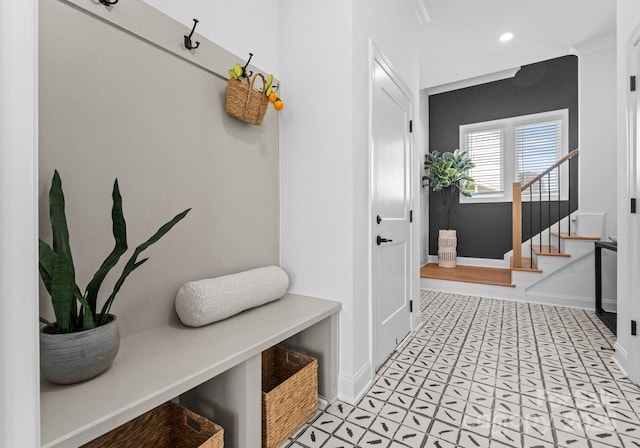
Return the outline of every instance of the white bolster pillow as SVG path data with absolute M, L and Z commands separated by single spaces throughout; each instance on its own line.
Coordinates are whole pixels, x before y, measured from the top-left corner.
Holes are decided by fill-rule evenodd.
M 175 308 L 182 323 L 188 326 L 197 327 L 209 324 L 229 317 L 248 309 L 262 305 L 280 298 L 285 295 L 289 285 L 289 278 L 285 271 L 277 266 L 270 266 L 215 278 L 189 282 L 180 287 L 175 299 Z

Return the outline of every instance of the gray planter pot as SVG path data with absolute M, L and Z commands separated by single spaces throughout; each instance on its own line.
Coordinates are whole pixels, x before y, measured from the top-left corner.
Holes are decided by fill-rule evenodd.
M 92 329 L 74 333 L 62 334 L 54 334 L 46 332 L 49 327 L 44 327 L 40 332 L 40 367 L 42 375 L 48 380 L 57 384 L 68 384 L 80 382 L 94 377 L 108 368 L 118 352 L 120 340 L 118 322 L 115 316 L 110 315 L 111 319 L 109 323 Z

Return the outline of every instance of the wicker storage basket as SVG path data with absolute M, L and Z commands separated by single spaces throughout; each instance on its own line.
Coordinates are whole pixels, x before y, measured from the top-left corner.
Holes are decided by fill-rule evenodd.
M 278 347 L 273 347 L 262 354 L 262 443 L 263 448 L 277 448 L 302 425 L 313 416 L 318 407 L 317 359 Z
M 130 421 L 94 440 L 82 446 L 83 448 L 222 448 L 224 444 L 222 428 L 203 417 L 173 402 L 168 402 Z
M 254 88 L 255 81 L 258 77 L 262 79 L 263 86 L 266 80 L 262 74 L 256 73 L 246 83 L 241 80 L 233 79 L 229 79 L 227 88 L 226 101 L 226 112 L 231 116 L 249 124 L 257 125 L 261 125 L 265 116 L 269 102 L 267 96 Z

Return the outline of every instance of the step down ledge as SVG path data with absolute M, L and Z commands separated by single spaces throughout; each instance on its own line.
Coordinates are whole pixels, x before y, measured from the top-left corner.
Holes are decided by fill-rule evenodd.
M 494 286 L 515 287 L 511 280 L 511 271 L 507 268 L 494 268 L 481 266 L 459 265 L 453 268 L 440 268 L 437 263 L 429 263 L 421 267 L 420 273 L 422 278 L 470 283 L 482 284 Z
M 570 257 L 571 255 L 567 253 L 560 252 L 557 247 L 545 245 L 539 246 L 541 245 L 532 245 L 532 249 L 534 254 L 538 256 L 542 256 L 565 257 Z
M 569 234 L 564 232 L 559 234 L 556 232 L 551 232 L 551 235 L 557 237 L 559 236 L 560 238 L 570 240 L 575 240 L 594 241 L 598 241 L 602 238 L 600 236 L 580 235 L 573 234 L 569 235 Z

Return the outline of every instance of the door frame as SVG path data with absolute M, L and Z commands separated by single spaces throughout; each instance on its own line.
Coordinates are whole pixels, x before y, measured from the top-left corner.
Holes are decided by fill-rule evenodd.
M 0 177 L 0 242 L 3 248 L 0 258 L 0 288 L 3 298 L 0 302 L 0 315 L 4 317 L 0 330 L 0 359 L 3 364 L 4 373 L 0 379 L 0 395 L 5 401 L 0 412 L 0 446 L 40 447 L 40 401 L 38 291 L 38 87 L 38 0 L 10 0 L 0 2 L 0 17 L 7 18 L 0 29 L 4 52 L 0 56 L 2 71 L 0 75 L 0 95 L 3 99 L 3 110 L 0 114 L 0 166 L 2 173 Z
M 625 231 L 621 233 L 624 243 L 621 247 L 618 257 L 622 257 L 618 264 L 618 296 L 631 297 L 631 293 L 640 285 L 640 280 L 631 275 L 631 267 L 640 264 L 640 239 L 637 235 L 640 230 L 640 217 L 629 212 L 630 198 L 637 198 L 640 191 L 640 158 L 639 152 L 640 129 L 638 129 L 638 111 L 640 99 L 637 86 L 635 92 L 630 91 L 629 80 L 630 76 L 640 77 L 640 22 L 635 27 L 630 39 L 626 43 L 625 53 L 626 59 L 623 84 L 625 91 L 624 95 L 626 118 L 625 141 L 626 171 L 624 203 L 618 202 L 618 227 L 624 222 Z M 618 313 L 617 321 L 619 332 L 615 347 L 615 359 L 628 374 L 629 378 L 636 383 L 640 381 L 640 362 L 634 360 L 633 354 L 637 353 L 640 346 L 640 342 L 626 333 L 622 333 L 620 329 L 629 328 L 627 322 L 631 319 L 637 319 L 640 312 L 640 306 L 629 300 L 623 313 Z M 620 219 L 621 212 L 625 219 Z M 624 241 L 625 232 L 627 241 Z
M 368 203 L 369 271 L 369 357 L 371 369 L 371 379 L 375 377 L 374 352 L 376 341 L 374 288 L 375 284 L 374 273 L 375 258 L 374 254 L 375 246 L 374 239 L 376 222 L 373 215 L 374 207 L 374 176 L 375 172 L 374 155 L 373 120 L 373 100 L 375 81 L 375 67 L 378 63 L 389 75 L 409 101 L 409 120 L 414 120 L 414 129 L 416 128 L 414 117 L 415 99 L 412 91 L 389 60 L 373 41 L 369 38 L 369 61 L 368 114 L 368 151 L 369 167 Z M 416 260 L 417 248 L 415 248 L 417 215 L 416 210 L 415 195 L 415 156 L 414 133 L 409 133 L 409 199 L 410 209 L 414 211 L 413 216 L 413 221 L 409 229 L 410 265 L 408 270 L 409 300 L 415 300 L 416 287 L 415 282 L 417 269 Z M 416 321 L 414 317 L 419 309 L 419 304 L 414 303 L 414 310 L 409 313 L 410 327 L 411 332 L 416 329 Z

